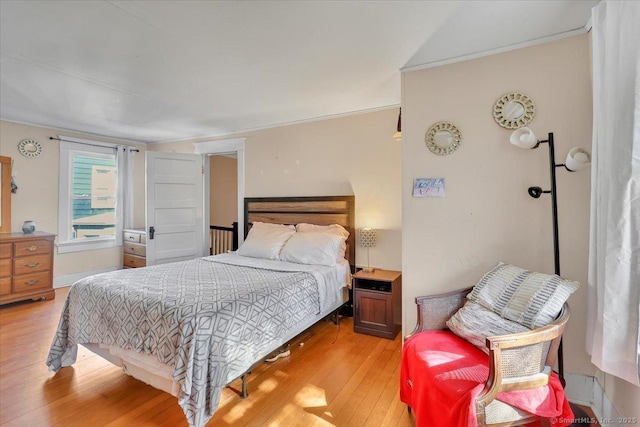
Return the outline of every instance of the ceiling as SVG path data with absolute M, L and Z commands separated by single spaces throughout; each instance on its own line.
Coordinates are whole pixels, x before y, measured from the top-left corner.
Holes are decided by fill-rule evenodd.
M 448 63 L 585 31 L 593 1 L 192 1 L 0 1 L 0 119 L 144 142 L 166 141 L 200 137 L 210 137 L 345 114 L 393 107 L 400 105 L 400 69 L 409 70 Z

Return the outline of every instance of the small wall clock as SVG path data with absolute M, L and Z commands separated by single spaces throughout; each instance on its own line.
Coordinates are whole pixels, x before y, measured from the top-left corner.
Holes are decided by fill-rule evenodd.
M 24 156 L 30 158 L 35 158 L 39 156 L 42 152 L 42 147 L 38 141 L 31 139 L 25 139 L 20 141 L 18 145 L 19 152 Z

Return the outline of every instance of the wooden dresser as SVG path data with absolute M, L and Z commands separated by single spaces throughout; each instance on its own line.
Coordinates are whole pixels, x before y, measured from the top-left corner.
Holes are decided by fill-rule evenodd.
M 123 239 L 124 252 L 123 257 L 123 268 L 137 268 L 146 266 L 146 231 L 143 229 L 125 229 Z
M 50 300 L 55 298 L 53 287 L 53 247 L 55 235 L 43 232 L 36 232 L 32 234 L 14 233 L 0 233 L 0 304 L 4 304 L 22 300 L 43 298 Z

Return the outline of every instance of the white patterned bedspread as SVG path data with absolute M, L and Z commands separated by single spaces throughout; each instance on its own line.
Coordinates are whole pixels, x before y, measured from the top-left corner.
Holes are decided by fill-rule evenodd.
M 201 427 L 208 421 L 217 408 L 222 388 L 267 354 L 270 343 L 283 337 L 306 319 L 315 315 L 338 299 L 348 278 L 348 264 L 336 267 L 310 266 L 242 257 L 234 254 L 221 255 L 143 268 L 122 270 L 92 276 L 76 282 L 69 291 L 46 363 L 50 370 L 56 371 L 75 362 L 78 344 L 91 343 L 105 344 L 156 356 L 160 362 L 174 367 L 173 378 L 180 386 L 179 403 L 191 427 Z

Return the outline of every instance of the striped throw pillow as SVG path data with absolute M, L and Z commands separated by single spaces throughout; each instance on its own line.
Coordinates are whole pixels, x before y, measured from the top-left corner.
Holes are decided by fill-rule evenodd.
M 492 336 L 506 335 L 511 334 L 529 331 L 530 329 L 518 323 L 503 318 L 492 311 L 474 302 L 468 301 L 445 323 L 453 333 L 468 341 L 476 346 L 486 353 L 489 353 L 489 349 L 486 345 L 486 338 Z
M 556 275 L 551 275 L 533 272 L 502 262 L 481 278 L 467 298 L 472 301 L 477 303 L 507 319 L 533 329 L 549 324 L 556 318 L 565 302 L 569 297 L 579 286 L 578 282 L 564 279 Z

